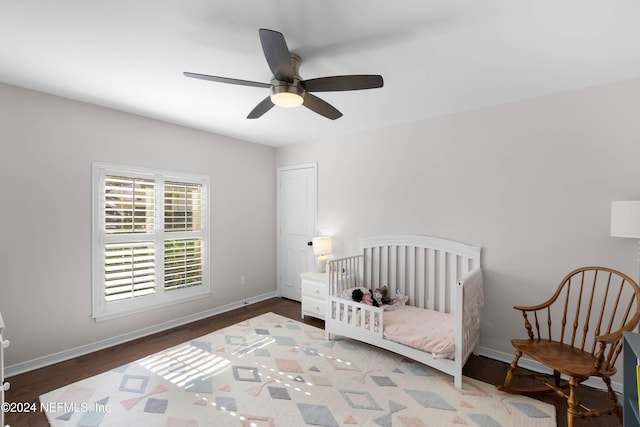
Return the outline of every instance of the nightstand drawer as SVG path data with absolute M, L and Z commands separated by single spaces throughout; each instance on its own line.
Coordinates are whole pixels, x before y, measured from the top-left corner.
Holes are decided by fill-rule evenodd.
M 323 300 L 326 300 L 326 285 L 322 284 L 318 284 L 314 282 L 308 281 L 303 279 L 302 290 L 303 297 L 307 296 Z
M 304 312 L 312 316 L 324 319 L 325 315 L 325 303 L 323 300 L 319 300 L 314 298 L 302 295 L 302 307 L 304 308 Z
M 307 272 L 301 274 L 301 312 L 303 319 L 305 315 L 323 319 L 325 318 L 325 312 L 327 293 L 326 274 L 317 272 Z

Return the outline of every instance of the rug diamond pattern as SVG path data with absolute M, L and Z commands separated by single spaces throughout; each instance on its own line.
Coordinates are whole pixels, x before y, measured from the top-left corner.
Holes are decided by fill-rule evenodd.
M 499 393 L 493 386 L 465 378 L 462 391 L 453 387 L 451 377 L 400 356 L 354 341 L 343 339 L 327 341 L 322 330 L 271 313 L 267 313 L 121 367 L 41 395 L 41 402 L 62 405 L 64 410 L 46 412 L 52 427 L 118 427 L 132 425 L 167 427 L 205 427 L 216 419 L 216 426 L 266 427 L 363 425 L 415 427 L 453 425 L 548 427 L 555 426 L 555 407 L 525 397 Z

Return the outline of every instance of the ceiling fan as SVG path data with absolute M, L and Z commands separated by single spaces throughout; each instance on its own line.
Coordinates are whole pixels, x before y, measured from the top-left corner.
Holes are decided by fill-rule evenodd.
M 301 57 L 289 51 L 284 36 L 279 32 L 267 29 L 258 29 L 263 51 L 268 64 L 273 74 L 273 78 L 270 83 L 257 82 L 188 72 L 183 72 L 184 76 L 223 83 L 264 88 L 270 88 L 271 94 L 258 104 L 248 115 L 247 119 L 255 119 L 260 117 L 276 105 L 284 107 L 294 107 L 302 105 L 327 118 L 334 120 L 341 117 L 342 113 L 331 105 L 309 92 L 345 91 L 378 88 L 383 87 L 383 78 L 379 75 L 350 75 L 323 77 L 306 80 L 302 80 L 299 74 Z

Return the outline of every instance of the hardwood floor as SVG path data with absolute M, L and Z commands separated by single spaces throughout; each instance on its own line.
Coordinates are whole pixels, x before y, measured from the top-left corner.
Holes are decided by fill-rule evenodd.
M 170 347 L 267 312 L 273 312 L 292 319 L 300 321 L 300 304 L 290 300 L 275 298 L 266 301 L 241 308 L 146 337 L 124 344 L 9 378 L 11 387 L 6 396 L 8 402 L 27 402 L 39 404 L 37 396 L 68 384 L 109 370 Z M 463 375 L 496 385 L 502 383 L 508 365 L 488 358 L 471 356 L 463 371 Z M 45 415 L 38 411 L 30 414 L 7 413 L 4 421 L 14 427 L 43 427 L 48 425 Z M 583 387 L 581 398 L 586 404 L 601 407 L 607 405 L 607 396 L 603 391 Z M 558 426 L 562 427 L 566 426 L 566 401 L 555 395 L 545 395 L 538 399 L 556 406 Z M 617 419 L 613 416 L 605 416 L 599 418 L 578 420 L 577 427 L 598 426 L 617 426 Z M 303 322 L 323 329 L 324 321 L 305 316 Z

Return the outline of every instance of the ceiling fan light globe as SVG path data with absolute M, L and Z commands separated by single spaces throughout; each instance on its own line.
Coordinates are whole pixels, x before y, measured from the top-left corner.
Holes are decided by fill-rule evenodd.
M 271 101 L 277 106 L 287 108 L 291 108 L 300 106 L 303 102 L 303 97 L 297 93 L 285 92 L 280 92 L 278 93 L 271 94 Z

